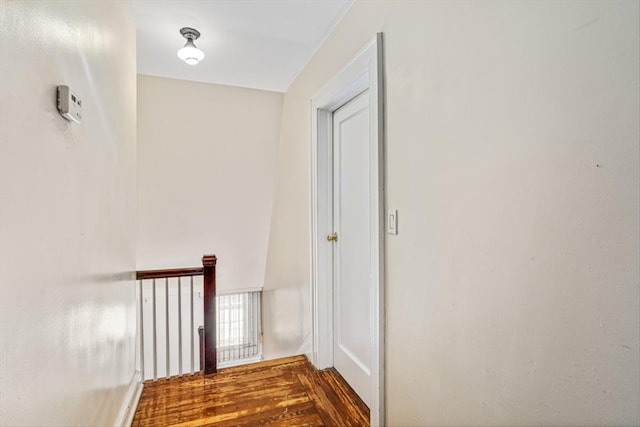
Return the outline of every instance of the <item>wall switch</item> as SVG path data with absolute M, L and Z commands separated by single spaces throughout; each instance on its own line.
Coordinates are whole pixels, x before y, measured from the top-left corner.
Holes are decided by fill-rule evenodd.
M 388 234 L 395 235 L 399 234 L 398 233 L 397 226 L 398 222 L 397 217 L 397 210 L 395 209 L 391 209 L 388 211 L 387 224 L 387 230 Z
M 57 86 L 57 107 L 60 114 L 66 119 L 73 122 L 80 123 L 82 116 L 81 112 L 82 110 L 82 104 L 81 100 L 76 94 L 72 92 L 69 86 L 63 85 Z

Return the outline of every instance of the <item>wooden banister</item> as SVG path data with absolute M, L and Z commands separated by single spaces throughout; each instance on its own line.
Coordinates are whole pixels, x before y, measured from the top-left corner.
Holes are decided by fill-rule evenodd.
M 193 267 L 191 268 L 163 269 L 153 270 L 144 270 L 136 272 L 136 280 L 156 279 L 165 278 L 174 278 L 179 277 L 198 276 L 203 275 L 203 267 Z
M 203 269 L 204 293 L 204 331 L 205 353 L 205 364 L 204 371 L 205 375 L 217 372 L 216 316 L 216 276 L 215 271 L 217 259 L 215 255 L 206 255 L 202 257 Z

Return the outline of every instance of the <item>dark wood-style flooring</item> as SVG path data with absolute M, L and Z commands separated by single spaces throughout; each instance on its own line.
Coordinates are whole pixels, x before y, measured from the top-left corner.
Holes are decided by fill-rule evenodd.
M 204 376 L 200 374 L 146 382 L 139 403 L 132 426 L 261 426 L 369 426 L 369 410 L 334 368 L 318 372 L 303 355 L 225 369 L 216 374 Z

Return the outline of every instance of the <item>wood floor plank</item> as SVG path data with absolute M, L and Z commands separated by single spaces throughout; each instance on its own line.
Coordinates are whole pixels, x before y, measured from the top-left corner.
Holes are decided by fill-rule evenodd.
M 235 413 L 238 418 L 247 407 L 255 408 L 256 407 L 277 407 L 282 402 L 293 404 L 293 402 L 306 402 L 311 400 L 305 392 L 294 393 L 290 393 L 286 395 L 259 399 L 241 400 L 231 404 L 219 404 L 218 402 L 202 403 L 188 407 L 183 407 L 176 411 L 166 412 L 167 411 L 146 413 L 145 414 L 147 421 L 154 424 L 173 424 L 187 421 L 192 419 L 207 418 L 214 416 L 221 413 Z
M 274 426 L 369 426 L 369 414 L 366 406 L 336 371 L 316 371 L 304 356 L 295 356 L 220 370 L 217 374 L 206 376 L 199 374 L 145 382 L 143 390 L 132 426 L 137 427 L 147 426 L 178 427 L 207 426 L 225 427 Z
M 304 422 L 316 425 L 323 425 L 322 421 L 316 412 L 314 403 L 310 399 L 309 401 L 295 405 L 288 406 L 284 408 L 271 409 L 262 413 L 257 416 L 252 416 L 242 417 L 222 423 L 214 424 L 218 427 L 247 427 L 269 425 L 269 426 L 281 424 L 288 425 L 299 425 Z
M 334 402 L 336 407 L 340 411 L 343 418 L 348 420 L 348 425 L 362 425 L 369 422 L 369 409 L 359 396 L 355 392 L 334 368 L 318 372 L 326 386 L 325 389 L 329 398 Z
M 316 404 L 316 408 L 325 425 L 329 426 L 339 426 L 341 422 L 341 418 L 340 415 L 332 403 L 328 399 L 324 390 L 318 382 L 318 375 L 314 372 L 298 374 L 298 378 L 305 387 L 309 396 L 314 402 Z
M 288 399 L 283 401 L 279 401 L 274 405 L 267 405 L 267 404 L 258 406 L 235 408 L 231 411 L 218 414 L 176 424 L 171 424 L 172 427 L 194 427 L 202 425 L 215 425 L 223 421 L 228 421 L 249 416 L 260 414 L 274 407 L 277 408 L 284 408 L 295 405 L 300 403 L 309 401 L 309 397 L 305 396 L 294 399 Z
M 153 396 L 149 394 L 145 395 L 145 399 L 138 407 L 139 410 L 144 411 L 160 406 L 169 411 L 177 408 L 191 405 L 208 397 L 212 397 L 220 404 L 225 404 L 234 402 L 240 400 L 247 400 L 264 396 L 267 392 L 273 396 L 287 393 L 296 389 L 297 381 L 297 377 L 295 381 L 281 381 L 275 382 L 271 381 L 257 382 L 260 386 L 251 385 L 235 389 L 223 388 L 211 388 L 195 390 L 168 395 L 159 395 Z

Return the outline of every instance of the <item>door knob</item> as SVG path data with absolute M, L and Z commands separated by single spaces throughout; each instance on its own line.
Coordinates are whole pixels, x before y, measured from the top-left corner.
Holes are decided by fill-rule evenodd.
M 327 241 L 337 241 L 338 239 L 337 233 L 334 233 L 327 236 Z

